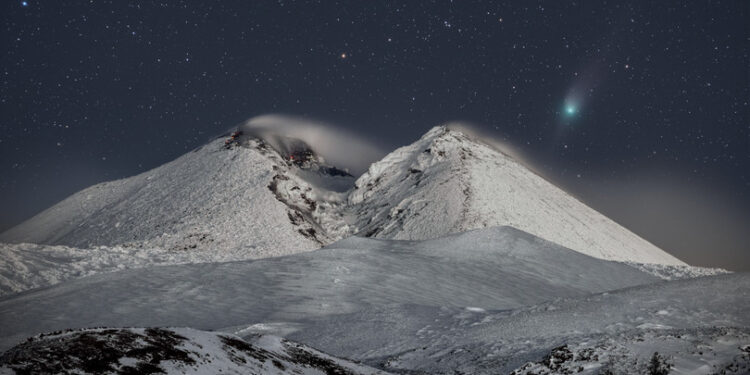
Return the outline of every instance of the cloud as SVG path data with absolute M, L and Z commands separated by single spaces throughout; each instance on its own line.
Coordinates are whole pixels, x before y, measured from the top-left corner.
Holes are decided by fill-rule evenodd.
M 333 125 L 300 117 L 278 114 L 270 114 L 252 118 L 242 123 L 239 127 L 244 133 L 257 135 L 270 142 L 277 150 L 284 151 L 288 146 L 282 137 L 299 139 L 305 142 L 320 156 L 324 158 L 326 162 L 340 168 L 346 168 L 356 176 L 366 171 L 370 164 L 384 156 L 386 152 L 371 142 L 352 132 Z

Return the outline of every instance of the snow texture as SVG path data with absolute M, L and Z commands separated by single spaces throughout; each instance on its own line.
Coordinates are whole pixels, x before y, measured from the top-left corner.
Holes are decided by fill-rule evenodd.
M 176 251 L 119 246 L 111 247 L 101 246 L 85 249 L 63 246 L 28 244 L 0 244 L 0 296 L 19 292 L 35 288 L 52 285 L 72 279 L 121 270 L 161 265 L 192 263 L 206 263 L 221 260 L 227 261 L 236 260 L 229 254 L 219 257 L 212 253 L 199 251 Z
M 730 271 L 719 268 L 710 268 L 685 265 L 675 265 L 653 264 L 642 263 L 624 262 L 644 272 L 651 274 L 664 280 L 678 280 L 706 276 L 710 276 L 730 273 Z
M 566 344 L 553 349 L 540 362 L 530 362 L 513 371 L 510 375 L 525 375 L 580 374 L 584 375 L 607 374 L 746 374 L 750 373 L 750 332 L 748 328 L 721 328 L 683 329 L 643 329 Z

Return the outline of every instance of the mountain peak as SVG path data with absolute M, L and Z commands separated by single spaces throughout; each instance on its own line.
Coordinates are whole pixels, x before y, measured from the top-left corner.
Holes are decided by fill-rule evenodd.
M 420 139 L 425 139 L 439 137 L 444 135 L 451 131 L 447 125 L 438 125 L 440 126 L 435 126 L 433 127 L 423 135 Z
M 237 130 L 241 131 L 245 134 L 262 139 L 282 155 L 288 157 L 290 149 L 300 148 L 295 145 L 303 145 L 302 149 L 310 151 L 318 158 L 324 159 L 326 163 L 351 172 L 356 175 L 360 174 L 365 171 L 372 161 L 380 158 L 386 153 L 369 140 L 363 138 L 344 129 L 298 117 L 279 115 L 264 115 L 249 119 L 238 126 Z
M 420 240 L 472 229 L 508 225 L 591 256 L 604 259 L 647 263 L 682 264 L 682 262 L 592 209 L 530 170 L 493 141 L 459 125 L 444 125 L 433 128 L 417 141 L 394 151 L 375 164 L 355 182 L 355 190 L 349 194 L 349 204 L 357 209 L 359 235 L 397 239 Z
M 248 145 L 251 140 L 255 141 L 254 147 L 270 148 L 284 159 L 292 161 L 299 164 L 303 161 L 315 160 L 319 158 L 317 154 L 309 144 L 301 139 L 288 136 L 262 129 L 258 129 L 245 126 L 241 126 L 226 139 L 225 144 L 230 148 L 234 145 Z
M 451 139 L 455 141 L 484 143 L 481 137 L 477 132 L 466 126 L 455 123 L 450 123 L 433 127 L 422 136 L 417 142 L 422 141 L 433 141 L 437 139 Z
M 338 238 L 339 234 L 329 234 L 319 223 L 324 210 L 338 212 L 329 207 L 341 199 L 339 191 L 346 191 L 353 184 L 353 177 L 346 172 L 326 164 L 306 142 L 290 137 L 276 136 L 270 133 L 260 137 L 241 129 L 213 141 L 164 165 L 136 176 L 95 185 L 73 195 L 16 227 L 2 234 L 2 241 L 56 244 L 84 248 L 103 245 L 211 252 L 214 260 L 221 261 L 276 256 L 315 249 Z

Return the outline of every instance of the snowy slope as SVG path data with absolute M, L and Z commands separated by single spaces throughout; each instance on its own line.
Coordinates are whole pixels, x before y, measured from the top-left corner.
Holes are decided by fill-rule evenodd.
M 6 350 L 34 334 L 61 329 L 100 326 L 185 326 L 229 332 L 250 340 L 258 334 L 282 336 L 342 358 L 359 361 L 390 372 L 473 373 L 543 372 L 542 364 L 554 349 L 565 345 L 575 356 L 561 364 L 561 369 L 584 367 L 590 374 L 606 369 L 642 368 L 656 350 L 675 366 L 675 373 L 711 373 L 705 369 L 732 367 L 742 374 L 750 330 L 750 274 L 733 274 L 664 282 L 624 264 L 591 258 L 508 227 L 474 231 L 428 241 L 399 241 L 358 238 L 346 239 L 321 250 L 270 259 L 214 264 L 194 264 L 137 269 L 97 275 L 0 298 L 0 350 Z
M 477 307 L 487 309 L 510 309 L 561 297 L 572 297 L 657 281 L 658 279 L 624 264 L 592 258 L 508 227 L 501 227 L 469 232 L 423 242 L 349 238 L 317 251 L 253 261 L 156 267 L 101 274 L 0 298 L 0 349 L 5 349 L 30 335 L 61 329 L 97 326 L 188 326 L 200 329 L 208 329 L 278 321 L 303 324 L 314 317 L 326 319 L 339 314 L 366 312 L 378 307 L 404 303 L 441 307 Z
M 685 264 L 597 212 L 529 170 L 510 157 L 488 145 L 458 131 L 443 127 L 435 127 L 415 143 L 396 150 L 372 166 L 357 182 L 348 199 L 361 235 L 395 239 L 424 239 L 471 229 L 502 225 L 511 226 L 588 255 L 603 259 L 644 263 Z
M 150 248 L 115 246 L 102 246 L 86 249 L 63 246 L 28 244 L 0 244 L 0 296 L 59 283 L 68 280 L 108 272 L 153 266 L 192 263 L 208 263 L 218 261 L 243 260 L 242 256 L 205 251 L 173 251 L 156 248 Z M 685 265 L 667 265 L 632 263 L 625 263 L 639 270 L 665 280 L 672 280 L 728 273 L 728 271 L 720 269 L 703 268 Z M 362 244 L 378 243 L 366 241 Z
M 34 337 L 4 353 L 0 358 L 0 374 L 19 373 L 59 373 L 96 374 L 107 373 L 130 374 L 164 373 L 169 374 L 285 374 L 308 375 L 342 374 L 386 374 L 380 371 L 324 354 L 311 348 L 273 336 L 253 336 L 246 341 L 232 334 L 207 332 L 186 328 L 96 328 L 98 329 L 69 330 Z
M 748 365 L 747 347 L 750 341 L 750 274 L 730 274 L 692 279 L 657 283 L 583 297 L 556 300 L 508 311 L 499 311 L 473 307 L 457 308 L 416 305 L 382 306 L 362 312 L 338 315 L 334 319 L 318 318 L 286 334 L 287 338 L 313 346 L 331 354 L 357 360 L 392 372 L 411 371 L 435 374 L 498 374 L 524 368 L 527 362 L 537 363 L 543 361 L 553 349 L 566 345 L 579 354 L 588 348 L 600 358 L 580 361 L 576 364 L 590 366 L 594 374 L 607 368 L 613 369 L 613 373 L 645 373 L 638 369 L 648 361 L 655 351 L 672 358 L 672 362 L 681 366 L 674 374 L 709 374 L 714 364 L 720 369 L 738 362 Z M 246 332 L 276 333 L 284 330 L 270 326 L 257 328 L 249 327 Z M 744 374 L 746 370 L 726 372 Z M 638 361 L 639 367 L 627 367 Z M 579 366 L 572 366 L 575 374 Z
M 650 374 L 750 374 L 750 328 L 741 328 L 711 327 L 696 329 L 641 329 L 609 336 L 603 335 L 570 342 L 553 349 L 540 360 L 536 362 L 530 362 L 513 371 L 510 375 L 562 375 L 575 373 L 585 375 L 629 373 Z
M 347 232 L 346 226 L 340 227 L 336 211 L 330 207 L 342 200 L 341 194 L 328 190 L 330 186 L 352 184 L 352 177 L 328 172 L 336 171 L 318 163 L 308 163 L 303 166 L 290 162 L 287 157 L 262 140 L 242 135 L 227 146 L 223 137 L 158 168 L 130 178 L 99 184 L 77 193 L 20 225 L 2 234 L 0 240 L 7 242 L 25 242 L 51 244 L 86 248 L 99 245 L 152 248 L 171 250 L 210 251 L 216 260 L 246 259 L 279 255 L 314 249 L 341 236 L 337 233 L 329 233 L 317 221 L 332 223 L 325 227 Z
M 59 283 L 68 280 L 107 272 L 158 265 L 193 263 L 206 263 L 218 260 L 233 260 L 229 254 L 219 254 L 203 251 L 173 251 L 155 248 L 126 247 L 120 246 L 108 247 L 102 246 L 86 249 L 63 246 L 30 244 L 0 244 L 0 296 Z

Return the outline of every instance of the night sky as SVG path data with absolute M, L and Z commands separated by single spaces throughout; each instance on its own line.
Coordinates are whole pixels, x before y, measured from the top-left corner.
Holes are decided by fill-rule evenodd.
M 689 263 L 750 270 L 750 69 L 749 48 L 750 1 L 725 1 L 537 2 L 431 1 L 379 2 L 289 1 L 27 1 L 2 1 L 2 80 L 0 84 L 0 230 L 7 228 L 90 184 L 136 174 L 167 162 L 250 117 L 271 113 L 305 116 L 347 128 L 373 140 L 387 150 L 410 143 L 433 126 L 455 120 L 466 121 L 514 145 L 537 170 L 589 204 Z

